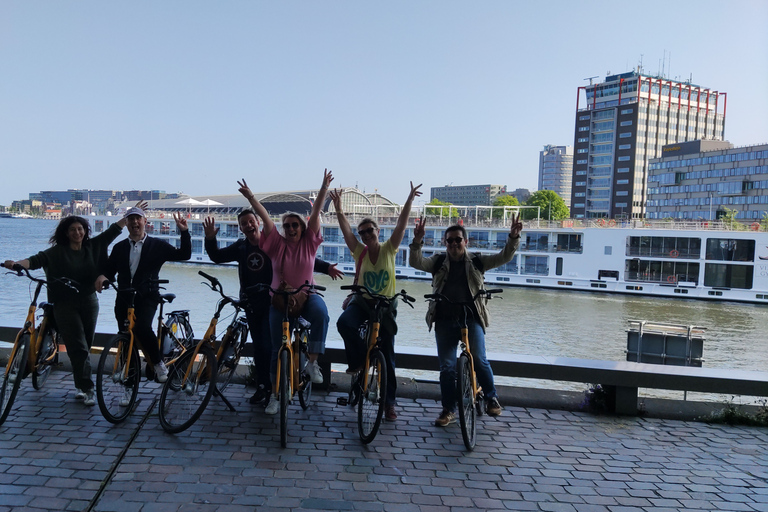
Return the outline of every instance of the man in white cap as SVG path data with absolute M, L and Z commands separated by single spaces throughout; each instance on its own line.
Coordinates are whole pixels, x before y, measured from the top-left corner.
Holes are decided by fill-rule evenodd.
M 167 381 L 168 370 L 163 362 L 153 328 L 153 320 L 159 303 L 158 296 L 159 289 L 157 281 L 160 269 L 166 261 L 181 261 L 191 258 L 191 239 L 186 219 L 178 212 L 174 214 L 174 219 L 181 234 L 181 245 L 179 249 L 160 239 L 148 236 L 145 229 L 147 221 L 144 211 L 140 208 L 134 207 L 128 209 L 125 216 L 129 237 L 115 245 L 109 257 L 104 275 L 99 276 L 96 282 L 96 290 L 101 290 L 105 281 L 113 281 L 116 273 L 118 289 L 132 288 L 136 290 L 134 305 L 136 318 L 134 333 L 141 349 L 152 366 L 158 383 Z M 118 324 L 121 328 L 125 325 L 129 303 L 129 297 L 119 293 L 115 305 L 115 314 Z

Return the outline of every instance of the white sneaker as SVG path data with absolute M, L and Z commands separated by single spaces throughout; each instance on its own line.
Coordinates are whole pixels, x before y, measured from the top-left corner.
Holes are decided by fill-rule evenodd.
M 94 406 L 96 402 L 94 390 L 90 390 L 85 392 L 84 402 L 84 405 L 89 406 Z
M 76 388 L 75 399 L 78 400 L 84 400 L 86 397 L 86 392 L 78 388 Z
M 120 408 L 121 407 L 127 407 L 131 405 L 131 400 L 133 392 L 132 388 L 128 388 L 126 387 L 123 391 L 122 397 L 119 403 Z
M 276 394 L 272 394 L 269 402 L 265 409 L 265 413 L 269 415 L 273 415 L 278 413 L 280 406 L 278 397 Z
M 165 364 L 162 361 L 154 365 L 155 378 L 158 383 L 163 383 L 167 381 L 168 375 L 168 370 Z
M 313 384 L 322 384 L 324 380 L 323 377 L 322 372 L 316 360 L 315 361 L 307 365 L 307 371 Z
M 10 373 L 8 376 L 8 382 L 12 384 L 15 383 L 17 377 L 17 373 Z

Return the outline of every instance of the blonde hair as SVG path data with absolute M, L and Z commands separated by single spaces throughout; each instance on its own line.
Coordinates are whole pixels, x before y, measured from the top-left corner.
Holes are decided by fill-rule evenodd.
M 281 217 L 281 224 L 284 224 L 287 218 L 292 217 L 296 217 L 302 226 L 302 234 L 307 231 L 307 224 L 305 220 L 301 214 L 291 211 L 289 211 L 284 213 Z

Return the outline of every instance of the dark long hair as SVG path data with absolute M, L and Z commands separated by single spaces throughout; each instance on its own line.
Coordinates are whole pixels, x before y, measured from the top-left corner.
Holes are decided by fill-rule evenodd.
M 61 220 L 49 240 L 51 245 L 60 245 L 69 243 L 69 239 L 67 233 L 70 226 L 74 223 L 79 223 L 82 225 L 85 232 L 83 242 L 89 240 L 91 232 L 91 229 L 88 220 L 83 217 L 77 216 L 67 216 Z

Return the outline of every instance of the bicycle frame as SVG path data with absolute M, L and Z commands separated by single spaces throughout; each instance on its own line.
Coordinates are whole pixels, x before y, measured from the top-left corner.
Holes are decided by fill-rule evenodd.
M 369 319 L 370 325 L 368 335 L 368 346 L 364 363 L 363 378 L 364 384 L 362 390 L 365 393 L 368 389 L 368 384 L 367 373 L 370 366 L 370 358 L 372 350 L 377 347 L 380 340 L 379 334 L 381 326 L 381 306 L 390 304 L 399 297 L 407 304 L 413 307 L 411 303 L 416 300 L 406 294 L 404 290 L 396 294 L 390 298 L 382 295 L 376 294 L 364 286 L 354 284 L 340 287 L 343 290 L 349 290 L 362 297 L 365 293 L 374 300 L 373 313 Z
M 15 338 L 14 345 L 6 367 L 6 374 L 10 369 L 10 365 L 19 349 L 19 342 L 24 333 L 29 333 L 30 337 L 30 344 L 29 353 L 25 370 L 27 374 L 35 370 L 38 351 L 42 337 L 46 331 L 48 322 L 50 321 L 49 316 L 53 312 L 49 310 L 49 304 L 45 302 L 39 303 L 44 312 L 40 325 L 36 327 L 35 322 L 35 316 L 39 308 L 37 302 L 43 286 L 47 284 L 45 280 L 37 278 L 31 276 L 28 269 L 21 267 L 19 268 L 23 269 L 16 272 L 20 277 L 22 271 L 26 273 L 27 277 L 36 283 L 35 291 L 31 300 L 25 320 L 24 325 Z M 49 359 L 55 358 L 58 352 L 58 344 L 54 344 L 55 348 L 53 353 Z
M 474 396 L 476 401 L 483 389 L 477 384 L 477 379 L 474 364 L 474 360 L 470 348 L 470 344 L 468 339 L 467 312 L 468 307 L 466 304 L 462 306 L 464 316 L 462 326 L 460 330 L 461 336 L 460 344 L 462 352 L 467 354 L 470 362 L 471 374 L 471 384 Z

